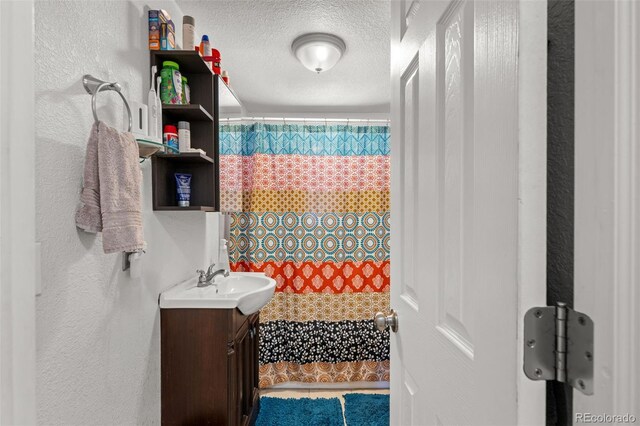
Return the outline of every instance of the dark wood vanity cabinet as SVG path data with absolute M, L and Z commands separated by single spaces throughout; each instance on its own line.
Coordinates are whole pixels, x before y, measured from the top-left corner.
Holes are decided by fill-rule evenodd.
M 236 309 L 161 309 L 161 405 L 162 425 L 250 425 L 254 423 L 259 410 L 258 377 L 258 313 L 246 316 Z

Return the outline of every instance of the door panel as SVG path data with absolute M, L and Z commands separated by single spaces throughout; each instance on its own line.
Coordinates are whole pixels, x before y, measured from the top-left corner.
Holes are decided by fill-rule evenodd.
M 392 1 L 392 232 L 392 306 L 398 313 L 398 333 L 392 333 L 391 364 L 391 423 L 395 425 L 514 425 L 517 420 L 516 380 L 521 364 L 517 358 L 518 290 L 518 86 L 517 82 L 518 26 L 517 1 Z
M 399 24 L 401 29 L 402 35 L 404 35 L 409 27 L 410 27 L 420 7 L 420 0 L 401 0 L 401 9 L 400 20 Z
M 471 213 L 473 208 L 473 8 L 470 2 L 456 2 L 450 4 L 438 25 L 437 36 L 437 104 L 438 150 L 440 154 L 439 193 L 440 217 L 442 221 L 439 236 L 439 251 L 442 255 L 441 273 L 439 279 L 438 304 L 438 330 L 467 356 L 473 358 L 472 324 L 466 321 L 470 315 L 471 292 L 473 283 L 472 251 L 469 249 L 473 234 L 473 225 Z
M 413 310 L 418 311 L 418 296 L 415 286 L 415 277 L 416 245 L 417 241 L 416 235 L 409 230 L 417 228 L 418 212 L 415 205 L 416 201 L 417 181 L 413 178 L 417 170 L 417 145 L 419 118 L 419 82 L 418 55 L 414 59 L 405 71 L 402 78 L 403 98 L 404 99 L 402 113 L 405 139 L 400 167 L 402 175 L 402 203 L 407 207 L 403 210 L 402 231 L 403 237 L 402 242 L 402 268 L 400 272 L 401 297 Z
M 418 387 L 414 379 L 410 375 L 406 369 L 403 370 L 402 385 L 402 392 L 401 399 L 402 403 L 401 420 L 400 424 L 405 425 L 413 425 L 418 424 L 416 417 L 416 405 L 420 403 L 417 396 L 418 394 Z

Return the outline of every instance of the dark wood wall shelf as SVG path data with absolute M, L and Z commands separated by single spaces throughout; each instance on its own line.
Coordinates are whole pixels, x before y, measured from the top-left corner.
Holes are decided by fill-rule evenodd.
M 150 51 L 152 56 L 152 61 L 151 65 L 158 65 L 158 72 L 160 72 L 162 65 L 162 61 L 172 61 L 177 62 L 180 66 L 180 71 L 186 73 L 184 74 L 191 73 L 204 74 L 208 73 L 213 75 L 212 71 L 210 70 L 205 62 L 195 50 L 153 50 L 155 51 Z M 152 62 L 155 57 L 157 63 Z
M 162 206 L 155 209 L 158 211 L 193 211 L 210 212 L 214 212 L 216 211 L 214 207 L 212 206 L 190 206 L 186 207 L 172 206 Z
M 202 121 L 213 122 L 214 118 L 202 105 L 196 104 L 191 104 L 187 105 L 163 105 L 163 114 L 176 121 Z
M 186 153 L 181 153 L 177 154 L 169 153 L 160 153 L 155 155 L 159 158 L 168 159 L 175 162 L 180 162 L 187 163 L 191 162 L 200 163 L 209 163 L 214 164 L 215 160 L 206 155 L 199 152 L 190 152 Z
M 150 51 L 150 66 L 156 65 L 159 73 L 163 62 L 169 60 L 179 64 L 181 74 L 186 77 L 190 88 L 191 100 L 190 105 L 163 105 L 162 112 L 163 127 L 168 124 L 178 125 L 178 121 L 186 121 L 190 122 L 191 138 L 191 147 L 204 150 L 205 154 L 194 152 L 175 154 L 157 154 L 152 157 L 153 201 L 153 209 L 157 211 L 177 210 L 196 211 L 220 211 L 219 182 L 219 121 L 221 116 L 230 112 L 241 112 L 241 106 L 235 93 L 224 83 L 220 77 L 212 72 L 197 52 L 191 51 L 173 50 L 175 51 Z M 185 208 L 177 206 L 176 187 L 174 174 L 178 172 L 192 174 L 190 207 Z

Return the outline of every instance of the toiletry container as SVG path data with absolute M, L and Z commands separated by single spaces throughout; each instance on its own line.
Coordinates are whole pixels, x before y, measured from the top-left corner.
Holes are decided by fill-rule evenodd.
M 164 61 L 162 70 L 161 71 L 161 99 L 163 104 L 182 104 L 182 80 L 178 63 L 171 61 Z
M 131 133 L 140 138 L 146 138 L 148 134 L 148 110 L 147 105 L 134 101 L 130 101 L 131 117 Z M 124 114 L 124 118 L 125 128 L 128 128 L 129 114 L 125 107 Z
M 222 71 L 221 77 L 225 84 L 229 85 L 229 79 L 228 74 L 226 70 L 222 70 Z
M 212 52 L 208 35 L 203 35 L 202 38 L 200 45 L 200 49 L 199 50 L 201 55 L 206 58 L 210 57 L 212 54 Z M 211 62 L 207 61 L 207 65 L 211 68 L 212 67 Z
M 220 52 L 216 49 L 212 49 L 211 51 L 212 65 L 212 69 L 214 73 L 219 75 L 221 72 L 221 56 Z
M 190 205 L 191 183 L 192 175 L 187 173 L 175 173 L 174 175 L 176 182 L 176 192 L 177 202 L 179 207 L 189 207 Z
M 164 128 L 163 139 L 163 143 L 172 149 L 167 150 L 170 153 L 178 153 L 179 149 L 178 133 L 176 127 L 173 125 L 165 125 Z
M 178 121 L 178 133 L 179 149 L 180 153 L 189 152 L 191 147 L 190 130 L 190 123 L 185 121 Z
M 220 241 L 219 254 L 219 258 L 217 264 L 217 269 L 223 269 L 227 271 L 231 271 L 228 252 L 227 243 L 227 239 L 221 239 Z
M 195 21 L 192 16 L 184 15 L 183 18 L 183 34 L 182 32 L 183 38 L 182 49 L 187 50 L 193 50 L 195 43 Z
M 182 85 L 182 103 L 185 104 L 190 104 L 190 89 L 187 81 L 188 81 L 186 77 L 182 75 L 181 79 Z

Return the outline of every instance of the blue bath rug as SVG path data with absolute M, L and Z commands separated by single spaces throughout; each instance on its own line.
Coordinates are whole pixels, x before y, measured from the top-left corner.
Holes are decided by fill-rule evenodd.
M 287 398 L 261 397 L 260 402 L 260 410 L 256 421 L 255 426 L 344 426 L 341 404 L 337 398 L 324 399 L 324 398 L 313 399 L 309 398 Z
M 345 403 L 345 417 L 347 426 L 389 426 L 390 422 L 390 400 L 388 394 L 366 394 L 348 393 L 344 395 Z

